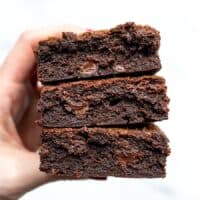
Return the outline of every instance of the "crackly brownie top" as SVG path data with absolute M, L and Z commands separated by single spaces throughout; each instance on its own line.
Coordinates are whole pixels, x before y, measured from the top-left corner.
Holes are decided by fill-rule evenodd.
M 63 32 L 61 38 L 57 38 L 53 37 L 47 39 L 39 42 L 39 45 L 35 52 L 38 56 L 38 54 L 46 54 L 51 51 L 55 52 L 59 52 L 66 51 L 69 53 L 74 53 L 78 51 L 85 51 L 94 50 L 95 46 L 94 41 L 99 44 L 98 40 L 103 40 L 105 44 L 99 45 L 103 48 L 107 48 L 108 46 L 112 46 L 122 42 L 128 45 L 134 46 L 135 51 L 149 54 L 153 53 L 157 51 L 160 45 L 160 36 L 159 31 L 151 27 L 146 25 L 142 26 L 143 25 L 137 25 L 131 21 L 127 23 L 123 24 L 110 29 L 97 31 L 85 32 L 80 34 L 76 34 L 71 32 Z M 88 43 L 89 45 L 92 48 L 88 48 Z M 111 38 L 112 42 L 109 42 Z
M 123 36 L 127 38 L 125 39 L 131 39 L 127 32 L 131 32 L 131 33 L 136 35 L 139 37 L 147 37 L 151 38 L 155 37 L 159 39 L 160 38 L 159 31 L 147 25 L 141 26 L 143 25 L 137 25 L 133 22 L 127 22 L 127 23 L 119 25 L 116 26 L 116 27 L 109 29 L 101 30 L 86 32 L 82 33 L 78 35 L 71 33 L 67 32 L 63 32 L 63 33 L 62 37 L 65 39 L 69 39 L 70 36 L 77 40 L 89 40 L 92 38 L 104 37 L 111 34 L 121 34 L 125 33 L 128 34 Z

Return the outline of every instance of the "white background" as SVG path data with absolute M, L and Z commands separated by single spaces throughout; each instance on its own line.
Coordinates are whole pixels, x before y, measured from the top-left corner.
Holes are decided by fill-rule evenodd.
M 200 52 L 200 25 L 199 21 L 200 15 L 200 7 L 197 1 L 192 0 L 188 1 L 170 0 L 165 1 L 159 0 L 136 0 L 124 0 L 120 1 L 114 0 L 101 0 L 97 1 L 79 0 L 73 0 L 69 1 L 65 0 L 4 0 L 0 0 L 0 59 L 1 63 L 20 33 L 26 29 L 53 24 L 62 24 L 69 23 L 92 29 L 107 28 L 128 21 L 135 21 L 136 23 L 149 24 L 157 28 L 161 32 L 162 40 L 160 52 L 163 67 L 159 74 L 165 76 L 168 86 L 168 94 L 171 100 L 169 120 L 159 123 L 169 138 L 172 151 L 171 155 L 168 159 L 167 172 L 167 177 L 164 179 L 132 179 L 110 178 L 106 181 L 61 181 L 43 186 L 25 195 L 21 200 L 44 199 L 52 200 L 57 199 L 72 199 L 103 200 L 101 199 L 130 200 L 134 199 L 162 200 L 168 199 L 173 200 L 196 200 L 200 199 L 200 145 L 199 116 L 200 108 L 200 88 L 199 66 Z

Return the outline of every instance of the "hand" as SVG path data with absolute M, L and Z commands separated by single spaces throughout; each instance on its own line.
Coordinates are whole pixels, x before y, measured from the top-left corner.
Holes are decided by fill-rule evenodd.
M 39 135 L 41 130 L 35 123 L 37 116 L 36 107 L 38 96 L 38 89 L 36 86 L 35 59 L 33 51 L 39 41 L 47 38 L 50 36 L 55 36 L 59 37 L 63 31 L 78 32 L 85 31 L 81 29 L 73 26 L 61 26 L 52 28 L 35 30 L 26 32 L 21 35 L 10 53 L 3 64 L 0 68 L 0 175 L 0 199 L 6 198 L 9 199 L 16 199 L 28 191 L 29 191 L 35 187 L 47 182 L 56 179 L 39 171 L 39 162 L 38 148 L 40 144 L 40 139 Z

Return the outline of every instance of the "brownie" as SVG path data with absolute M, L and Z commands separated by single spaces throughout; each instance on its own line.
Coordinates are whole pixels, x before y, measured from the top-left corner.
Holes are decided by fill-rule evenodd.
M 50 38 L 44 41 L 41 41 L 35 51 L 37 62 L 38 79 L 43 83 L 51 83 L 61 81 L 65 81 L 90 78 L 98 77 L 117 76 L 130 74 L 135 75 L 147 75 L 152 74 L 160 70 L 161 66 L 160 60 L 157 54 L 160 44 L 160 35 L 158 31 L 148 26 L 137 25 L 134 23 L 125 23 L 109 30 L 96 31 L 79 34 L 68 32 L 63 33 L 62 38 Z
M 41 159 L 40 170 L 49 174 L 63 176 L 67 178 L 77 179 L 78 178 L 98 178 L 110 176 L 123 177 L 150 178 L 165 177 L 165 173 L 166 157 L 169 155 L 170 151 L 168 144 L 168 139 L 160 129 L 154 125 L 150 124 L 145 127 L 140 127 L 132 129 L 120 128 L 85 128 L 87 127 L 79 128 L 43 128 L 42 136 L 42 145 L 40 149 L 40 157 Z
M 39 122 L 43 127 L 67 127 L 97 126 L 129 125 L 149 122 L 163 120 L 168 118 L 168 104 L 169 100 L 166 94 L 166 88 L 165 81 L 162 77 L 156 76 L 143 76 L 141 77 L 132 77 L 114 78 L 98 80 L 89 80 L 60 84 L 56 86 L 45 86 L 41 93 L 41 97 L 38 104 L 38 109 L 41 114 L 41 118 Z

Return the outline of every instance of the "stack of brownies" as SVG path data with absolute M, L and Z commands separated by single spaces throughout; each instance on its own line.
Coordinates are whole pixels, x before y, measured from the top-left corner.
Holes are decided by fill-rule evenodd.
M 38 80 L 42 82 L 43 87 L 38 105 L 38 109 L 42 116 L 38 123 L 42 126 L 40 155 L 41 161 L 40 170 L 50 174 L 60 175 L 69 178 L 102 178 L 107 176 L 149 178 L 165 177 L 166 158 L 169 154 L 168 139 L 164 134 L 153 122 L 168 119 L 168 106 L 169 100 L 166 94 L 166 87 L 164 78 L 153 75 L 161 69 L 160 59 L 157 53 L 160 45 L 160 36 L 158 31 L 148 26 L 143 26 L 132 23 L 127 23 L 108 30 L 86 32 L 78 35 L 70 32 L 63 33 L 61 38 L 52 38 L 40 42 L 36 50 L 38 76 Z

